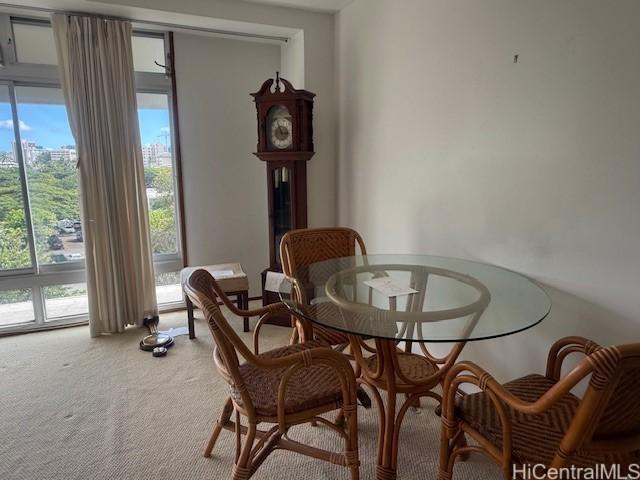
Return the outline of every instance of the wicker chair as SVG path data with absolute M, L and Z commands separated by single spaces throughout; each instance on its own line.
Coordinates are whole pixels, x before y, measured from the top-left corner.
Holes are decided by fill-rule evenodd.
M 215 342 L 214 361 L 219 372 L 229 385 L 231 393 L 215 426 L 205 451 L 205 456 L 209 458 L 222 428 L 236 432 L 236 453 L 233 480 L 246 480 L 252 475 L 271 452 L 276 449 L 290 450 L 347 467 L 353 480 L 359 478 L 359 463 L 357 437 L 356 381 L 351 365 L 344 356 L 317 342 L 300 343 L 258 354 L 252 353 L 227 322 L 218 306 L 217 297 L 238 316 L 262 316 L 258 322 L 258 327 L 272 315 L 283 313 L 287 309 L 280 303 L 254 310 L 243 311 L 233 305 L 207 270 L 197 270 L 190 275 L 185 285 L 185 291 L 192 301 L 204 314 Z M 299 443 L 285 436 L 291 426 L 312 422 L 323 424 L 337 432 L 344 439 L 345 447 L 342 453 L 332 452 Z M 344 413 L 346 428 L 318 416 L 338 409 Z M 256 427 L 261 423 L 274 424 L 267 430 L 260 430 Z M 246 417 L 248 426 L 241 426 L 240 416 Z M 259 328 L 255 328 L 254 339 L 257 339 Z M 240 364 L 238 353 L 246 360 Z M 241 446 L 241 434 L 246 438 Z M 230 420 L 235 410 L 235 421 Z
M 440 465 L 440 480 L 452 479 L 453 467 L 457 457 L 473 452 L 482 452 L 501 467 L 505 479 L 514 478 L 513 473 L 522 474 L 527 465 L 543 464 L 548 467 L 582 468 L 601 463 L 608 465 L 619 464 L 627 466 L 640 460 L 640 344 L 604 347 L 582 337 L 567 337 L 556 342 L 549 352 L 546 375 L 529 375 L 501 385 L 479 366 L 470 362 L 460 362 L 451 369 L 446 379 L 443 405 Z M 562 363 L 568 355 L 576 352 L 586 355 L 574 369 L 561 378 Z M 467 383 L 475 384 L 482 392 L 457 397 L 459 385 Z M 580 399 L 569 391 L 586 377 L 591 377 L 585 393 Z M 465 434 L 470 435 L 479 445 L 467 446 L 457 440 Z
M 326 228 L 300 229 L 287 232 L 283 237 L 280 244 L 280 256 L 284 274 L 293 277 L 300 275 L 302 269 L 314 263 L 337 258 L 355 256 L 357 246 L 362 256 L 366 254 L 366 249 L 363 239 L 355 230 L 343 227 L 330 227 Z M 299 338 L 303 337 L 316 339 L 341 350 L 349 345 L 349 339 L 346 334 L 316 325 L 312 327 L 309 322 L 299 319 L 295 319 L 295 329 L 292 338 L 294 342 Z M 304 295 L 304 292 L 297 292 L 298 295 Z

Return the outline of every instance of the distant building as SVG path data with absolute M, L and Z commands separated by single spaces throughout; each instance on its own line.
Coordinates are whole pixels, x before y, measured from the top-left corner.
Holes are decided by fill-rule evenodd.
M 167 146 L 161 143 L 155 143 L 153 144 L 146 144 L 142 145 L 142 153 L 144 166 L 159 166 L 164 167 L 172 165 L 172 156 Z
M 26 165 L 31 165 L 42 151 L 42 147 L 38 146 L 34 142 L 27 140 L 21 140 L 22 153 L 23 159 Z M 16 146 L 16 142 L 12 140 L 12 146 L 13 158 L 16 159 L 18 158 L 18 152 Z
M 24 161 L 26 165 L 32 165 L 41 155 L 49 153 L 51 160 L 60 160 L 64 158 L 72 160 L 77 159 L 77 153 L 74 145 L 69 145 L 63 146 L 59 148 L 45 148 L 29 140 L 21 140 L 21 148 Z M 12 141 L 12 148 L 13 158 L 17 160 L 17 150 L 15 141 Z
M 51 154 L 51 160 L 60 160 L 66 158 L 72 160 L 77 160 L 77 154 L 75 148 L 60 147 L 62 148 L 46 150 Z

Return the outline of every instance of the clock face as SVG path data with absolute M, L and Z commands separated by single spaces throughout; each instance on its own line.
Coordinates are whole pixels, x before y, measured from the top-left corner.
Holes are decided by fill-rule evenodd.
M 271 125 L 270 137 L 272 145 L 279 149 L 285 149 L 290 147 L 292 143 L 292 131 L 290 118 L 281 117 L 274 120 Z
M 282 105 L 276 105 L 269 110 L 267 121 L 267 134 L 270 147 L 281 150 L 291 148 L 293 141 L 293 136 L 291 116 L 287 108 Z

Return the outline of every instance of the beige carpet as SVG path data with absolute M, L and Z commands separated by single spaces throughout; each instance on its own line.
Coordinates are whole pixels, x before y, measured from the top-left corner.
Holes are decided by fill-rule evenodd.
M 155 358 L 137 348 L 144 330 L 132 329 L 122 335 L 90 339 L 87 326 L 0 338 L 0 479 L 79 479 L 207 479 L 230 478 L 235 441 L 231 433 L 223 432 L 212 458 L 203 458 L 202 451 L 228 389 L 215 371 L 211 360 L 212 344 L 204 321 L 196 320 L 197 339 L 192 341 L 185 336 L 179 336 L 166 358 Z M 439 442 L 439 421 L 433 413 L 434 404 L 425 401 L 419 413 L 409 412 L 402 428 L 398 479 L 436 479 Z M 266 461 L 253 478 L 258 479 L 283 478 L 328 479 L 349 477 L 345 469 L 288 452 L 276 452 Z M 377 413 L 373 410 L 359 409 L 361 479 L 374 478 Z M 473 456 L 470 460 L 457 466 L 455 479 L 500 479 L 499 469 L 480 456 Z M 323 446 L 342 446 L 327 428 L 298 427 L 292 437 Z M 266 347 L 286 344 L 288 332 L 280 327 L 265 327 L 262 336 Z M 185 312 L 178 312 L 162 316 L 161 327 L 186 325 Z M 248 341 L 251 334 L 242 334 Z

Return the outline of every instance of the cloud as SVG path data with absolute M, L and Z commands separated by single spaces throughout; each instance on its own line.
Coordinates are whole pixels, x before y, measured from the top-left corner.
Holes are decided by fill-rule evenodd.
M 12 118 L 7 120 L 0 120 L 0 129 L 13 129 L 13 122 Z M 28 131 L 32 129 L 31 126 L 30 126 L 23 121 L 19 119 L 19 127 L 21 131 Z

